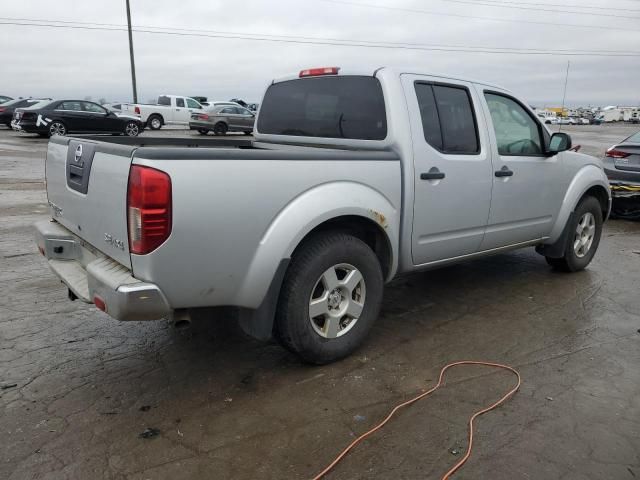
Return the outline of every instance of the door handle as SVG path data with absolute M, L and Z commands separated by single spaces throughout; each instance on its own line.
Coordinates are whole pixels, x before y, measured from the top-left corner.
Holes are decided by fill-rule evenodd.
M 420 173 L 422 174 L 420 176 L 421 180 L 438 180 L 443 179 L 445 178 L 445 174 L 444 172 L 440 172 L 436 170 L 437 171 L 432 171 L 425 173 Z
M 508 177 L 513 176 L 514 172 L 504 165 L 500 170 L 496 171 L 495 172 L 495 176 L 498 177 Z

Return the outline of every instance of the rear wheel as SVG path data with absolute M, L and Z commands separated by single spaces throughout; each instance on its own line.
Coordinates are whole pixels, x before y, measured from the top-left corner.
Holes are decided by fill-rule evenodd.
M 197 131 L 202 135 L 207 135 L 209 131 L 208 129 L 202 128 L 198 128 Z
M 49 127 L 49 135 L 51 136 L 58 135 L 62 136 L 66 135 L 67 131 L 66 127 L 63 122 L 57 121 L 53 121 Z
M 595 198 L 591 196 L 587 196 L 582 199 L 576 208 L 574 215 L 569 226 L 569 234 L 567 238 L 563 257 L 559 258 L 554 258 L 546 257 L 547 263 L 557 270 L 568 272 L 574 272 L 584 269 L 591 261 L 598 247 L 602 232 L 603 218 L 600 202 Z
M 383 278 L 381 266 L 376 255 L 367 244 L 352 235 L 336 232 L 319 234 L 305 242 L 294 254 L 283 283 L 276 316 L 276 335 L 285 347 L 297 354 L 306 361 L 317 364 L 325 364 L 349 355 L 360 345 L 371 328 L 379 313 L 383 291 Z
M 135 121 L 129 121 L 125 126 L 125 133 L 127 136 L 134 137 L 138 136 L 140 132 L 140 128 L 139 124 Z
M 163 121 L 161 116 L 157 115 L 152 115 L 148 118 L 147 122 L 149 126 L 150 129 L 154 130 L 158 130 L 162 127 Z
M 214 134 L 217 135 L 224 135 L 227 133 L 228 129 L 227 125 L 222 122 L 218 122 L 214 127 Z

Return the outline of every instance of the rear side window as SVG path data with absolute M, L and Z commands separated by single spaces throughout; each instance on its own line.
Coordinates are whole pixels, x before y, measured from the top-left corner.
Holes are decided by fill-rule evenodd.
M 158 97 L 158 105 L 170 106 L 171 105 L 171 101 L 170 97 L 166 96 L 162 96 Z
M 424 83 L 416 83 L 415 88 L 419 106 L 425 139 L 431 146 L 444 153 L 457 154 L 476 154 L 480 152 L 476 121 L 470 96 L 466 88 L 453 86 Z
M 176 98 L 176 106 L 179 107 L 185 107 L 185 104 L 184 99 L 180 98 Z
M 58 110 L 77 111 L 82 111 L 82 107 L 81 102 L 77 101 L 65 101 L 60 104 L 56 109 Z
M 369 140 L 383 140 L 387 135 L 386 111 L 381 87 L 377 78 L 366 76 L 328 76 L 287 81 L 271 85 L 265 94 L 258 120 L 258 131 L 267 134 Z

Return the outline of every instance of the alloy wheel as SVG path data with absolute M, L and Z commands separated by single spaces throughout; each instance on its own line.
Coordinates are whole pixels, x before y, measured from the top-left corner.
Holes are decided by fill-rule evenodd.
M 590 212 L 586 212 L 580 219 L 576 227 L 573 246 L 574 252 L 578 258 L 582 258 L 589 252 L 595 236 L 596 226 L 595 216 Z
M 330 339 L 342 336 L 354 327 L 363 312 L 366 295 L 366 288 L 363 276 L 357 268 L 349 264 L 342 263 L 333 266 L 326 270 L 317 281 L 312 291 L 309 302 L 309 320 L 315 332 L 322 337 Z

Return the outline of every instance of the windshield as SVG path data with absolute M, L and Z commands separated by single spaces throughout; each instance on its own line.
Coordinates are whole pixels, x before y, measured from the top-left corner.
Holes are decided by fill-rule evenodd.
M 379 80 L 370 76 L 335 76 L 308 78 L 281 82 L 270 85 L 263 100 L 258 121 L 258 132 L 268 134 L 371 140 L 383 140 L 387 134 L 387 126 L 384 100 Z

